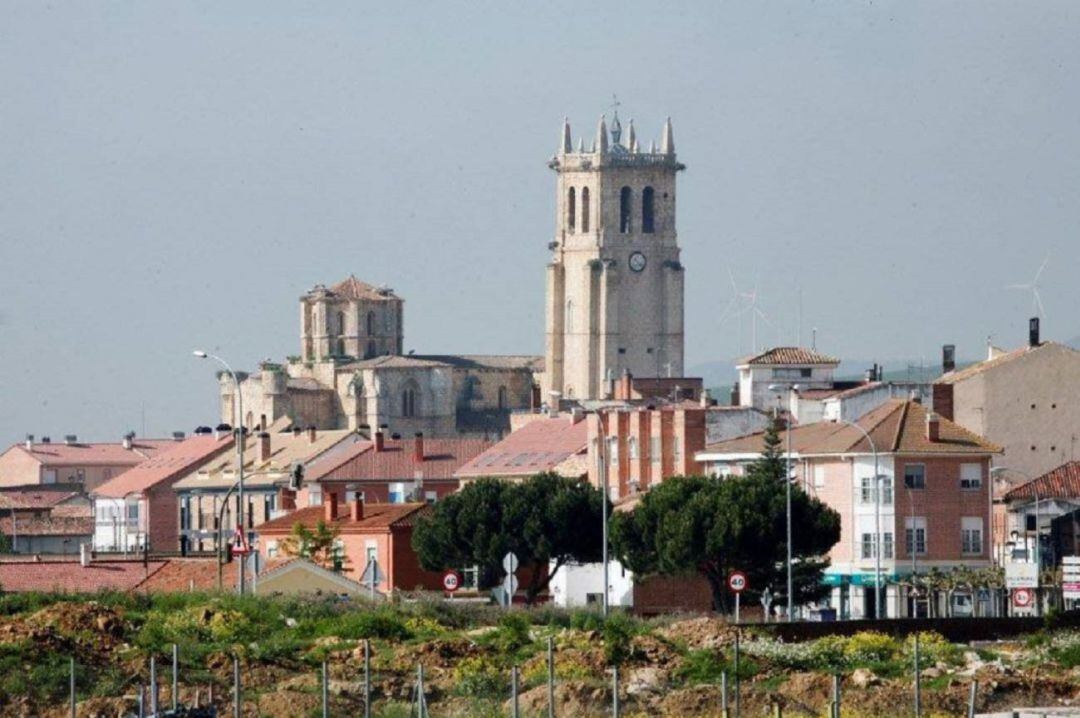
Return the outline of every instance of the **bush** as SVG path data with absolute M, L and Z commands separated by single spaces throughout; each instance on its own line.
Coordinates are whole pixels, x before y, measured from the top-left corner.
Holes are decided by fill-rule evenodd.
M 331 623 L 332 629 L 322 634 L 348 639 L 379 639 L 400 641 L 410 639 L 413 634 L 399 612 L 384 608 L 374 610 L 358 611 L 347 613 L 338 618 Z
M 628 660 L 632 654 L 631 642 L 636 632 L 633 622 L 625 614 L 618 613 L 610 615 L 603 625 L 604 654 L 606 662 L 610 665 L 617 666 Z
M 464 695 L 479 698 L 493 697 L 501 694 L 508 684 L 509 678 L 491 659 L 484 657 L 467 657 L 459 661 L 453 672 L 455 683 L 455 690 Z
M 900 651 L 900 643 L 893 637 L 879 632 L 869 631 L 863 631 L 855 634 L 847 639 L 844 648 L 844 660 L 851 667 L 866 666 L 872 664 L 888 662 L 894 658 Z
M 603 629 L 604 625 L 604 620 L 602 616 L 598 611 L 592 610 L 578 610 L 571 613 L 569 620 L 569 627 L 575 630 L 584 631 L 599 631 Z
M 673 673 L 676 677 L 690 684 L 718 684 L 722 682 L 722 675 L 726 671 L 731 681 L 734 677 L 735 673 L 733 661 L 728 659 L 725 654 L 717 650 L 707 649 L 689 650 Z M 754 677 L 761 669 L 755 661 L 749 659 L 744 656 L 740 656 L 738 675 L 740 680 L 748 680 Z
M 1080 665 L 1080 633 L 1072 631 L 1058 633 L 1049 638 L 1047 653 L 1049 658 L 1065 668 L 1071 668 Z
M 960 665 L 963 661 L 963 649 L 951 643 L 941 635 L 935 632 L 919 632 L 920 652 L 920 665 L 933 665 L 939 663 L 950 665 Z M 905 659 L 913 660 L 914 648 L 914 636 L 908 636 L 905 642 Z

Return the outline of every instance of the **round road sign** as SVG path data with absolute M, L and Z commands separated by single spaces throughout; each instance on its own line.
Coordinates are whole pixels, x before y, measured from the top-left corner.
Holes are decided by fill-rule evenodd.
M 728 586 L 730 590 L 736 593 L 740 593 L 746 589 L 748 585 L 748 583 L 746 575 L 740 571 L 733 571 L 728 578 Z
M 1033 595 L 1031 590 L 1026 588 L 1013 589 L 1012 598 L 1014 606 L 1021 608 L 1025 608 L 1031 606 L 1033 601 Z
M 452 593 L 459 589 L 460 585 L 460 575 L 455 571 L 449 570 L 444 573 L 442 580 L 442 584 L 445 591 Z

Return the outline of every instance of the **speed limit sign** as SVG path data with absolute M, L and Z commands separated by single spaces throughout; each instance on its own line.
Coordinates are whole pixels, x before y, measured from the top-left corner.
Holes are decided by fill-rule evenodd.
M 1012 597 L 1014 606 L 1018 608 L 1025 608 L 1030 606 L 1033 601 L 1032 590 L 1025 588 L 1013 589 Z
M 746 575 L 740 571 L 733 571 L 728 578 L 728 586 L 731 591 L 735 593 L 740 593 L 746 589 L 748 585 L 748 583 Z
M 444 573 L 442 580 L 442 584 L 445 591 L 452 593 L 456 591 L 460 586 L 460 575 L 455 571 L 449 570 Z

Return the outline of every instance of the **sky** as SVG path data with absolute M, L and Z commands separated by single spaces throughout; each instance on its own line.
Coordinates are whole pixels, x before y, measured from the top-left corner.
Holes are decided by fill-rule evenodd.
M 298 297 L 309 288 L 348 276 L 393 287 L 406 301 L 406 348 L 422 353 L 543 353 L 543 273 L 554 231 L 554 176 L 545 165 L 556 149 L 563 116 L 589 141 L 616 94 L 624 122 L 632 117 L 645 147 L 671 115 L 680 162 L 678 228 L 686 275 L 687 367 L 744 354 L 752 348 L 749 315 L 723 318 L 734 294 L 757 294 L 759 345 L 807 343 L 814 327 L 819 349 L 841 357 L 938 360 L 941 343 L 957 343 L 959 357 L 979 357 L 988 338 L 1009 347 L 1025 341 L 1032 294 L 1006 285 L 1030 282 L 1042 263 L 1043 336 L 1065 340 L 1079 335 L 1080 208 L 1080 4 L 1073 2 L 775 2 L 585 3 L 21 2 L 2 0 L 0 53 L 0 444 L 31 434 L 114 440 L 127 430 L 158 436 L 216 421 L 215 367 L 191 356 L 195 347 L 218 352 L 239 369 L 299 352 Z

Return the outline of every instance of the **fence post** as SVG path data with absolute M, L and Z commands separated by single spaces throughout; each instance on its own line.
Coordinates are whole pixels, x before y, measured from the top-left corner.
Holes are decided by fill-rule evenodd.
M 721 673 L 721 718 L 729 718 L 728 695 L 728 677 L 727 670 L 723 670 Z
M 970 686 L 969 701 L 968 700 L 967 718 L 975 718 L 975 707 L 978 684 L 977 680 L 973 680 Z
M 364 639 L 364 657 L 363 661 L 364 665 L 364 718 L 371 718 L 371 692 L 370 669 L 370 643 L 369 639 Z
M 171 698 L 172 708 L 174 712 L 178 710 L 178 661 L 179 653 L 177 644 L 173 644 L 172 651 L 172 673 Z
M 612 712 L 613 718 L 619 718 L 620 714 L 619 697 L 618 693 L 619 685 L 618 665 L 612 667 Z
M 328 664 L 325 658 L 322 662 L 321 681 L 322 713 L 322 718 L 329 718 L 329 701 L 328 678 Z
M 233 658 L 234 707 L 234 718 L 241 718 L 241 693 L 240 670 L 238 657 L 234 655 Z
M 740 669 L 740 632 L 736 628 L 734 651 L 734 666 L 735 692 L 735 714 L 736 718 L 741 718 L 741 692 L 740 677 L 739 673 Z
M 774 718 L 782 718 L 783 714 L 782 708 L 779 703 L 773 703 L 773 714 Z
M 833 686 L 832 690 L 833 694 L 832 707 L 832 718 L 841 718 L 841 675 L 837 673 L 833 675 Z
M 156 655 L 151 655 L 150 660 L 150 709 L 151 715 L 156 717 L 158 713 L 158 691 L 157 680 L 156 659 Z
M 555 680 L 554 643 L 553 637 L 548 637 L 547 646 L 547 667 L 548 671 L 547 682 L 548 704 L 548 718 L 555 718 L 555 692 L 554 688 Z
M 145 718 L 145 688 L 144 684 L 140 683 L 138 688 L 137 705 L 137 714 L 138 718 Z
M 427 718 L 425 694 L 423 680 L 424 682 L 424 674 L 422 664 L 418 664 L 418 681 L 417 685 L 418 695 L 418 718 Z
M 69 666 L 70 670 L 69 682 L 70 704 L 70 712 L 71 718 L 76 718 L 77 713 L 76 692 L 75 662 L 74 657 L 71 657 Z
M 511 670 L 511 712 L 512 718 L 520 718 L 518 692 L 519 685 L 518 684 L 519 677 L 518 668 L 515 664 Z
M 920 644 L 919 631 L 914 632 L 914 649 L 913 654 L 914 664 L 914 702 L 915 718 L 921 718 L 922 714 L 921 707 L 921 677 L 920 654 Z

